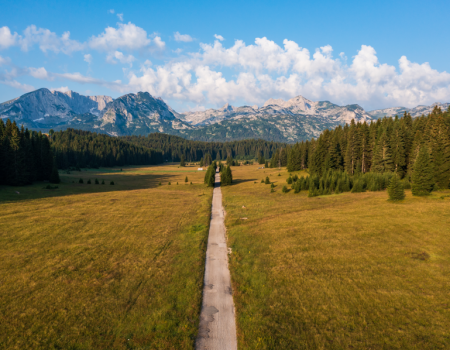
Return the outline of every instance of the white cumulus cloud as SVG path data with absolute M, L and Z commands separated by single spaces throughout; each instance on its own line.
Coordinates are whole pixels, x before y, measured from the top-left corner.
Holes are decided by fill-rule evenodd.
M 75 40 L 70 40 L 70 32 L 64 32 L 60 38 L 56 33 L 50 31 L 49 29 L 37 28 L 34 24 L 25 29 L 23 37 L 20 38 L 21 47 L 23 51 L 28 51 L 32 45 L 37 44 L 43 52 L 51 51 L 57 53 L 61 51 L 66 54 L 71 54 L 72 52 L 79 51 L 84 49 L 85 45 Z
M 93 60 L 93 58 L 91 54 L 85 54 L 84 57 L 84 61 L 88 63 L 89 64 L 91 64 Z
M 9 27 L 5 26 L 1 27 L 0 28 L 0 49 L 6 49 L 17 44 L 17 40 L 18 40 L 20 36 L 16 33 L 11 33 Z
M 114 64 L 115 64 L 118 62 L 122 63 L 123 64 L 130 64 L 130 66 L 132 66 L 132 62 L 135 61 L 135 57 L 131 55 L 125 55 L 121 52 L 120 51 L 116 51 L 113 53 L 108 54 L 107 58 L 107 62 Z
M 214 36 L 217 40 L 222 41 L 224 41 L 225 40 L 223 36 L 216 34 L 214 34 Z
M 201 51 L 161 65 L 141 66 L 140 72 L 130 72 L 128 76 L 129 81 L 122 89 L 133 91 L 146 91 L 169 100 L 200 105 L 208 104 L 218 106 L 227 103 L 261 104 L 269 98 L 281 98 L 288 99 L 298 95 L 302 95 L 313 100 L 328 100 L 340 104 L 350 104 L 357 103 L 368 109 L 402 106 L 411 107 L 421 104 L 430 104 L 436 101 L 448 102 L 450 98 L 450 74 L 432 69 L 428 63 L 419 64 L 411 62 L 403 56 L 398 60 L 399 67 L 379 62 L 375 49 L 367 45 L 363 45 L 349 64 L 343 52 L 334 58 L 332 46 L 328 45 L 318 48 L 312 54 L 308 49 L 300 47 L 297 43 L 286 39 L 281 46 L 264 37 L 255 39 L 254 44 L 247 45 L 239 39 L 230 47 L 225 47 L 218 40 L 211 44 L 200 44 Z M 222 73 L 222 67 L 232 68 L 235 72 L 230 78 Z
M 45 80 L 53 80 L 52 78 L 44 67 L 36 68 L 31 67 L 28 69 L 30 75 L 35 78 Z
M 186 34 L 180 34 L 178 31 L 174 33 L 174 39 L 179 42 L 189 42 L 193 41 L 193 39 L 190 35 Z
M 143 29 L 130 22 L 128 24 L 118 23 L 118 28 L 107 27 L 104 32 L 97 36 L 93 36 L 89 41 L 89 46 L 94 49 L 102 51 L 111 51 L 119 49 L 123 49 L 134 50 L 141 49 L 151 44 L 151 39 L 148 37 L 147 32 Z

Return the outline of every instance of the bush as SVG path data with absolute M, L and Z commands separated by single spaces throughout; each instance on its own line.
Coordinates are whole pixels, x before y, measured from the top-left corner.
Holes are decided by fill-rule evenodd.
M 98 179 L 95 179 L 95 184 L 99 184 L 99 183 Z
M 171 185 L 171 182 L 168 182 L 168 185 Z
M 104 185 L 105 185 L 105 183 L 104 179 L 103 179 L 101 184 Z
M 91 180 L 89 179 L 88 178 L 87 184 L 91 184 Z
M 292 184 L 293 180 L 290 175 L 289 178 L 286 180 L 288 184 Z
M 50 189 L 48 190 L 58 189 L 58 186 L 46 185 L 48 186 L 46 186 L 42 189 Z
M 265 184 L 270 184 L 270 180 L 268 176 L 267 176 L 265 180 Z
M 114 181 L 112 181 L 111 180 L 110 185 L 115 185 Z
M 264 183 L 264 179 L 263 180 L 262 178 L 261 183 Z
M 282 189 L 283 194 L 284 193 L 287 193 L 288 191 L 288 189 L 285 184 Z
M 82 178 L 80 178 L 79 181 L 80 184 L 83 184 L 84 182 Z

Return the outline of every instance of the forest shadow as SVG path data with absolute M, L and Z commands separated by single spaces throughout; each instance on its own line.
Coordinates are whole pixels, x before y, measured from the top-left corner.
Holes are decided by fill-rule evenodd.
M 253 179 L 253 178 L 251 179 L 233 179 L 233 181 L 231 185 L 231 186 L 241 184 L 241 183 L 252 182 L 257 181 L 257 179 Z
M 158 187 L 160 182 L 163 185 L 167 185 L 173 178 L 178 176 L 175 174 L 136 174 L 128 175 L 124 172 L 116 172 L 106 173 L 102 171 L 98 173 L 91 171 L 75 171 L 70 174 L 61 174 L 60 177 L 62 182 L 58 184 L 54 185 L 47 182 L 37 182 L 31 185 L 21 186 L 0 186 L 0 203 L 16 202 L 18 201 L 57 197 L 84 194 L 127 191 L 133 190 L 148 189 Z M 48 185 L 59 187 L 55 189 L 45 189 Z M 96 178 L 100 184 L 95 184 Z M 83 183 L 79 183 L 80 179 L 83 179 Z M 92 184 L 87 184 L 89 179 Z M 114 181 L 114 185 L 110 184 Z

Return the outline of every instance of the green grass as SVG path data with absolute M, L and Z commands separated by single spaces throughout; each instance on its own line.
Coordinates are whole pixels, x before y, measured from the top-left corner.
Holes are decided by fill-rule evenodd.
M 229 245 L 232 249 L 230 262 L 237 318 L 239 349 L 450 349 L 450 204 L 449 191 L 435 193 L 427 198 L 412 197 L 410 191 L 406 191 L 406 199 L 399 203 L 388 202 L 387 192 L 346 193 L 338 195 L 307 198 L 307 190 L 295 195 L 293 190 L 285 194 L 280 191 L 289 175 L 283 168 L 278 178 L 279 169 L 257 170 L 257 166 L 233 167 L 234 185 L 222 188 Z M 270 186 L 259 182 L 267 176 L 276 183 L 275 193 L 270 193 Z
M 61 175 L 63 182 L 56 190 L 46 190 L 44 183 L 23 187 L 0 187 L 0 349 L 192 349 L 197 331 L 202 289 L 206 240 L 208 231 L 212 190 L 203 186 L 203 173 L 188 175 L 194 185 L 184 185 L 185 173 L 172 166 L 159 167 L 158 174 L 147 174 L 152 168 L 128 168 L 118 173 L 108 173 L 103 170 L 74 172 L 69 175 Z M 105 180 L 106 185 L 94 185 L 94 179 Z M 84 178 L 84 184 L 77 184 L 80 177 Z M 115 182 L 114 186 L 108 185 L 111 180 Z M 89 179 L 93 182 L 89 185 L 85 183 Z

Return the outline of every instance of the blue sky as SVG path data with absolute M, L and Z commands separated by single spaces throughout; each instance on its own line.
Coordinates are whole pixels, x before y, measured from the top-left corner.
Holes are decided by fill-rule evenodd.
M 5 101 L 37 88 L 69 89 L 85 94 L 119 96 L 129 92 L 146 91 L 163 98 L 178 111 L 195 110 L 220 106 L 228 102 L 234 105 L 261 105 L 269 98 L 288 99 L 300 94 L 312 100 L 329 100 L 338 104 L 358 103 L 368 110 L 401 105 L 411 107 L 421 104 L 450 101 L 450 55 L 448 15 L 450 8 L 450 1 L 378 1 L 316 2 L 230 1 L 224 2 L 198 1 L 191 3 L 184 1 L 39 1 L 9 1 L 3 3 L 0 15 L 0 102 Z

